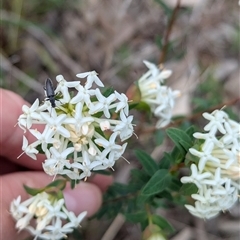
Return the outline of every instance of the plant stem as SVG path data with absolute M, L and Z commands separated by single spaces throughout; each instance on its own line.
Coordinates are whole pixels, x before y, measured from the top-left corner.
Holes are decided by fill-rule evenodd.
M 178 0 L 176 5 L 171 16 L 170 20 L 169 20 L 167 28 L 166 33 L 163 40 L 163 45 L 162 50 L 160 54 L 159 61 L 159 65 L 163 64 L 165 60 L 167 54 L 169 39 L 170 34 L 172 30 L 172 28 L 176 19 L 177 13 L 180 7 L 180 4 L 181 0 Z

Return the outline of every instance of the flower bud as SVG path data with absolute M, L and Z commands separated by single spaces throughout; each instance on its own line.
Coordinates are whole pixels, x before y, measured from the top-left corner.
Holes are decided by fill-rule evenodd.
M 146 240 L 165 240 L 167 239 L 163 236 L 162 231 L 157 225 L 152 224 L 150 225 L 145 229 L 143 233 L 143 238 L 141 239 Z

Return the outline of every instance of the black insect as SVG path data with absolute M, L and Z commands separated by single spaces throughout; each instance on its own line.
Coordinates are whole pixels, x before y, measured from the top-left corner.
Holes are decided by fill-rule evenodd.
M 54 109 L 56 107 L 55 98 L 56 94 L 54 92 L 53 84 L 51 79 L 49 78 L 48 77 L 45 83 L 44 89 L 46 92 L 46 98 L 47 96 L 46 100 L 49 100 L 51 104 L 51 105 Z

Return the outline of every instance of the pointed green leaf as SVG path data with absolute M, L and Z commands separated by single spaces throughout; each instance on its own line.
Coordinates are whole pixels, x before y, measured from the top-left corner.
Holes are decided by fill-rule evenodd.
M 133 182 L 135 183 L 124 184 L 120 183 L 114 183 L 111 187 L 112 191 L 114 191 L 119 194 L 122 195 L 124 195 L 130 193 L 139 191 L 141 189 L 141 185 L 137 183 Z
M 131 172 L 131 178 L 130 182 L 137 182 L 141 184 L 145 184 L 149 179 L 149 177 L 143 170 L 137 169 L 132 169 Z
M 183 131 L 183 130 L 175 128 L 170 128 L 166 130 L 167 134 L 175 144 L 181 152 L 184 148 L 185 151 L 188 151 L 189 148 L 192 147 L 193 143 L 191 138 L 188 135 L 188 134 Z
M 198 189 L 196 185 L 193 183 L 186 183 L 185 185 L 184 183 L 180 189 L 179 193 L 182 195 L 187 196 L 191 196 L 189 195 L 197 193 Z
M 162 199 L 172 201 L 173 199 L 173 197 L 169 191 L 165 190 L 160 193 L 159 194 Z
M 142 195 L 153 195 L 158 193 L 162 191 L 168 187 L 171 181 L 171 177 L 168 172 L 168 171 L 164 169 L 161 169 L 156 172 L 155 173 L 145 186 L 142 191 Z
M 148 219 L 146 218 L 148 217 L 146 212 L 140 212 L 136 213 L 129 213 L 131 214 L 127 213 L 123 215 L 126 217 L 127 221 L 134 223 L 137 223 L 142 222 Z
M 155 137 L 156 145 L 161 145 L 163 143 L 165 136 L 165 131 L 161 130 L 157 130 L 155 134 Z
M 158 167 L 156 163 L 152 158 L 152 157 L 145 152 L 141 150 L 136 150 L 135 153 L 138 159 L 141 163 L 143 167 L 143 168 L 148 175 L 151 176 L 157 171 Z
M 172 9 L 162 0 L 155 0 L 162 8 L 168 16 L 169 18 L 172 14 Z
M 168 168 L 172 165 L 170 164 L 175 162 L 175 160 L 171 155 L 170 153 L 164 152 L 164 156 L 159 163 L 159 169 L 170 169 Z
M 50 183 L 50 184 L 45 187 L 45 190 L 48 191 L 55 191 L 64 190 L 66 186 L 66 180 L 62 179 L 57 179 L 59 180 L 56 180 Z
M 163 154 L 170 160 L 172 161 L 170 162 L 176 163 L 180 163 L 184 161 L 185 159 L 186 152 L 180 151 L 178 150 L 180 149 L 175 146 L 170 154 L 169 153 Z
M 152 222 L 157 225 L 164 231 L 168 232 L 169 233 L 173 233 L 174 231 L 174 229 L 172 225 L 164 218 L 158 215 L 153 215 L 152 218 Z
M 114 94 L 114 89 L 111 87 L 107 88 L 106 87 L 103 91 L 102 95 L 106 97 L 110 96 L 113 92 Z
M 34 196 L 44 191 L 44 188 L 34 189 L 36 188 L 31 188 L 25 185 L 23 185 L 23 186 L 25 190 L 29 195 Z
M 137 201 L 138 205 L 142 205 L 149 201 L 150 197 L 150 195 L 140 195 L 137 197 Z
M 193 135 L 196 131 L 194 127 L 192 126 L 190 126 L 186 131 L 187 135 L 191 138 L 192 142 L 194 139 Z
M 169 184 L 169 189 L 171 189 L 173 191 L 178 192 L 182 186 L 182 184 L 178 178 L 173 177 L 170 186 Z
M 62 195 L 62 191 L 65 187 L 66 185 L 66 181 L 62 179 L 59 179 L 52 182 L 48 185 L 46 187 L 37 189 L 28 187 L 29 186 L 24 185 L 24 189 L 25 189 L 27 193 L 33 196 L 37 195 L 37 194 L 42 192 L 44 191 L 51 194 L 52 193 L 59 193 L 58 196 L 61 197 Z

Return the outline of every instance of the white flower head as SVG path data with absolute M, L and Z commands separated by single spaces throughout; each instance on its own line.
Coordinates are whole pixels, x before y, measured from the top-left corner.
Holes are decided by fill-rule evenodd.
M 19 118 L 19 126 L 35 138 L 35 141 L 28 143 L 27 135 L 23 137 L 23 152 L 32 158 L 36 160 L 36 154 L 45 152 L 46 158 L 42 165 L 45 172 L 50 176 L 65 175 L 76 180 L 82 179 L 90 176 L 97 166 L 105 169 L 109 166 L 100 158 L 111 159 L 111 168 L 115 162 L 124 152 L 122 146 L 124 141 L 131 137 L 133 133 L 132 116 L 129 116 L 128 100 L 125 94 L 121 94 L 116 91 L 103 94 L 99 88 L 91 89 L 93 83 L 100 87 L 104 86 L 95 71 L 81 73 L 76 76 L 80 78 L 88 78 L 84 86 L 78 81 L 67 81 L 62 75 L 58 75 L 56 79 L 58 83 L 52 100 L 56 102 L 54 108 L 47 100 L 41 105 L 37 99 L 31 107 L 23 106 L 23 113 Z M 70 91 L 71 87 L 76 92 L 75 97 Z M 33 124 L 40 126 L 36 129 L 32 129 Z
M 86 215 L 86 211 L 81 213 L 77 216 L 72 212 L 68 212 L 68 210 L 64 207 L 65 203 L 64 198 L 58 199 L 53 195 L 51 195 L 45 192 L 41 192 L 36 195 L 31 197 L 25 201 L 21 202 L 21 198 L 20 195 L 17 199 L 13 200 L 10 206 L 10 211 L 12 215 L 16 222 L 15 227 L 20 231 L 24 229 L 29 231 L 35 238 L 48 239 L 54 239 L 59 240 L 68 236 L 66 234 L 73 232 L 74 228 L 78 227 L 83 219 Z
M 225 211 L 231 208 L 237 200 L 240 189 L 240 150 L 239 146 L 240 138 L 240 124 L 230 119 L 227 114 L 221 110 L 216 110 L 211 113 L 204 113 L 203 115 L 205 119 L 209 120 L 209 123 L 204 127 L 205 133 L 194 133 L 194 137 L 204 141 L 201 145 L 199 150 L 192 148 L 188 149 L 190 153 L 198 158 L 198 162 L 191 165 L 192 174 L 181 178 L 182 183 L 194 183 L 198 188 L 198 194 L 192 194 L 192 197 L 195 201 L 195 206 L 186 205 L 187 209 L 194 215 L 198 217 L 207 219 L 218 215 L 220 211 Z
M 156 128 L 162 128 L 166 126 L 170 123 L 172 116 L 172 111 L 174 107 L 175 103 L 175 99 L 180 96 L 180 92 L 176 90 L 174 91 L 169 87 L 163 85 L 165 79 L 166 79 L 173 73 L 169 70 L 162 70 L 154 64 L 144 60 L 145 65 L 150 69 L 138 80 L 139 89 L 141 93 L 141 101 L 149 105 L 151 111 L 158 119 L 156 126 Z

